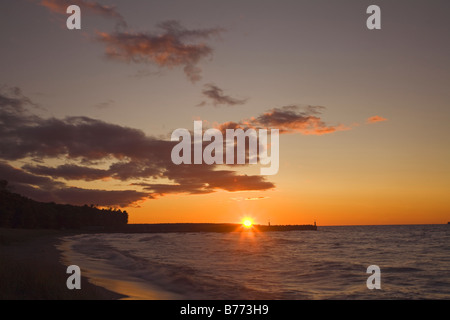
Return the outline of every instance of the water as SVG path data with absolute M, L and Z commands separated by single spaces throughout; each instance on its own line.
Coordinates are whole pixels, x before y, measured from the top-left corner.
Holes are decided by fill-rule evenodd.
M 129 296 L 133 299 L 388 299 L 450 299 L 450 225 L 407 225 L 401 226 L 373 226 L 319 227 L 318 231 L 210 233 L 126 234 L 89 234 L 66 237 L 63 248 L 68 263 L 78 265 L 93 282 Z M 366 271 L 369 265 L 378 265 L 381 270 L 381 290 L 369 290 L 365 284 L 369 275 Z

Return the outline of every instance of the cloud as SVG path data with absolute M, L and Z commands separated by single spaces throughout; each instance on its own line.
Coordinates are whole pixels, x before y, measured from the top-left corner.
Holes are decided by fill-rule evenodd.
M 195 175 L 195 173 L 201 173 L 202 169 L 198 170 L 194 170 L 194 173 L 187 173 L 192 168 L 197 168 L 197 166 L 180 165 L 176 169 L 169 173 L 169 177 L 174 175 L 183 178 L 173 179 L 180 182 L 177 184 L 161 184 L 141 183 L 135 184 L 143 187 L 152 194 L 164 195 L 174 193 L 205 194 L 214 192 L 218 190 L 223 190 L 231 192 L 247 190 L 265 190 L 272 189 L 276 186 L 273 183 L 266 181 L 264 177 L 258 176 L 240 175 L 233 171 L 229 170 L 215 170 L 211 176 L 201 178 Z M 178 169 L 185 172 L 185 175 L 181 175 Z
M 143 70 L 138 70 L 135 74 L 128 76 L 130 77 L 139 79 L 147 77 L 156 75 L 159 76 L 161 75 L 161 71 L 153 71 L 142 69 Z
M 159 34 L 146 33 L 142 32 L 117 32 L 113 33 L 99 32 L 97 39 L 106 45 L 106 56 L 111 59 L 136 63 L 150 63 L 164 68 L 183 67 L 184 72 L 191 82 L 195 82 L 201 79 L 201 70 L 197 65 L 202 60 L 212 56 L 212 48 L 200 40 L 207 40 L 213 37 L 218 37 L 223 30 L 219 28 L 190 30 L 185 28 L 177 21 L 166 21 L 157 25 L 163 32 Z
M 302 107 L 294 105 L 292 106 L 286 106 L 279 108 L 274 108 L 258 116 L 243 120 L 239 122 L 228 122 L 218 125 L 218 129 L 223 132 L 227 129 L 242 129 L 253 128 L 257 129 L 264 128 L 268 128 L 279 129 L 280 134 L 299 133 L 305 135 L 322 135 L 340 131 L 350 130 L 350 127 L 342 125 L 330 125 L 325 123 L 320 116 L 322 112 L 325 108 L 320 106 L 312 106 Z
M 89 14 L 102 16 L 107 18 L 111 18 L 116 20 L 119 26 L 126 27 L 127 25 L 123 16 L 118 12 L 114 6 L 103 5 L 96 2 L 87 1 L 83 0 L 41 0 L 39 4 L 56 13 L 67 15 L 67 8 L 71 5 L 76 5 L 80 7 L 82 14 L 86 13 Z
M 371 116 L 373 117 L 369 117 L 366 121 L 367 124 L 371 124 L 373 123 L 386 121 L 389 120 L 380 116 Z
M 107 109 L 111 107 L 115 102 L 114 100 L 109 99 L 109 100 L 96 104 L 94 107 L 101 110 L 103 109 Z
M 61 187 L 65 184 L 55 181 L 48 177 L 38 176 L 28 173 L 23 170 L 14 167 L 6 163 L 7 162 L 0 161 L 0 175 L 2 180 L 6 180 L 11 183 L 27 185 L 32 186 L 42 186 L 48 189 L 53 189 Z
M 256 201 L 271 198 L 269 197 L 261 196 L 259 197 L 253 197 L 245 198 L 245 201 Z
M 106 45 L 105 54 L 109 59 L 136 63 L 150 63 L 162 68 L 182 67 L 185 74 L 192 83 L 201 80 L 202 69 L 197 64 L 202 60 L 212 57 L 213 49 L 204 42 L 214 37 L 218 38 L 224 29 L 220 28 L 198 29 L 186 29 L 177 21 L 169 20 L 161 22 L 157 26 L 162 32 L 158 33 L 123 31 L 117 31 L 112 33 L 104 32 L 97 32 L 97 40 Z M 83 12 L 115 19 L 120 27 L 127 28 L 127 24 L 123 16 L 117 11 L 115 7 L 84 0 L 41 0 L 39 4 L 54 12 L 66 15 L 67 6 L 78 5 Z M 146 76 L 148 73 L 139 73 L 138 77 Z
M 36 175 L 14 167 L 4 162 L 0 161 L 0 175 L 1 179 L 7 180 L 12 187 L 14 191 L 26 196 L 40 201 L 49 202 L 67 203 L 75 205 L 93 204 L 101 206 L 114 206 L 127 207 L 135 203 L 152 197 L 146 192 L 141 192 L 134 190 L 93 190 L 67 186 L 66 184 L 58 181 L 54 181 L 52 178 Z
M 145 192 L 141 192 L 134 190 L 97 190 L 85 189 L 73 187 L 65 188 L 54 191 L 53 194 L 57 202 L 66 203 L 77 205 L 92 204 L 102 206 L 119 206 L 123 208 L 136 205 L 137 202 L 143 201 L 152 197 Z
M 46 176 L 62 178 L 68 180 L 79 180 L 90 181 L 101 180 L 110 177 L 108 170 L 92 168 L 70 164 L 61 165 L 55 168 L 43 166 L 41 165 L 35 166 L 28 164 L 21 168 L 32 174 L 42 176 Z
M 32 107 L 36 108 L 40 108 L 39 105 L 33 102 L 27 97 L 23 95 L 21 89 L 17 87 L 0 86 L 0 105 L 3 109 L 3 112 L 15 113 L 20 112 L 26 112 L 27 108 Z
M 30 113 L 28 109 L 33 103 L 18 90 L 0 90 L 0 160 L 4 160 L 0 178 L 8 180 L 22 191 L 24 195 L 47 201 L 63 201 L 76 204 L 81 202 L 105 205 L 128 205 L 143 199 L 171 193 L 205 194 L 217 191 L 266 190 L 274 188 L 274 184 L 268 181 L 264 177 L 243 175 L 231 170 L 218 170 L 216 165 L 174 165 L 171 160 L 171 151 L 176 142 L 161 139 L 145 135 L 141 130 L 125 127 L 86 117 L 44 118 Z M 114 179 L 120 182 L 130 182 L 135 187 L 143 187 L 145 191 L 131 190 L 120 190 L 116 192 L 109 190 L 87 190 L 68 185 L 59 179 L 64 179 L 72 184 L 76 181 L 97 181 L 107 179 Z M 49 165 L 49 160 L 64 160 L 66 164 L 54 167 Z M 14 168 L 8 163 L 14 161 L 27 162 L 20 168 Z M 102 168 L 94 167 L 101 163 Z
M 234 197 L 230 198 L 230 200 L 237 201 L 256 201 L 260 200 L 269 199 L 270 197 L 261 196 L 259 197 L 246 197 L 248 198 L 240 197 Z
M 209 99 L 211 103 L 215 106 L 220 105 L 234 106 L 235 105 L 241 105 L 246 103 L 247 99 L 236 99 L 231 97 L 224 94 L 222 89 L 213 84 L 209 83 L 204 85 L 204 89 L 202 92 L 205 97 Z M 207 102 L 206 101 L 202 101 L 198 106 L 203 106 L 207 104 Z

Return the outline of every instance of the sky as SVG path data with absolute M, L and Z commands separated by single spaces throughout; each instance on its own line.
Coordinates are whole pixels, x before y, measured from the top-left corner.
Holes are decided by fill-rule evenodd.
M 445 223 L 450 220 L 450 89 L 449 1 L 364 1 L 182 0 L 149 1 L 27 0 L 5 0 L 0 2 L 0 179 L 8 180 L 12 190 L 36 200 L 79 205 L 89 204 L 127 209 L 130 223 L 221 222 L 238 223 L 246 216 L 261 224 L 310 224 L 316 221 L 318 225 L 411 224 Z M 205 128 L 280 129 L 279 168 L 277 175 L 260 175 L 259 165 L 175 165 L 171 160 L 171 133 L 178 128 L 194 129 L 194 120 L 201 120 Z M 368 6 L 374 4 L 381 8 L 381 30 L 369 30 L 366 25 Z M 68 5 L 78 5 L 81 10 L 81 30 L 67 30 Z

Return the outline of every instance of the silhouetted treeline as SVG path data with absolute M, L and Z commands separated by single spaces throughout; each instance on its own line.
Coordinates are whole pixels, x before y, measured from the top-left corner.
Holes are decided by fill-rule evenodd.
M 44 203 L 33 200 L 7 190 L 7 181 L 0 180 L 0 227 L 13 228 L 22 228 L 35 229 L 39 228 L 50 229 L 75 229 L 85 227 L 117 227 L 126 225 L 128 222 L 128 212 L 116 209 L 99 209 L 93 206 L 82 206 L 64 205 L 53 203 Z

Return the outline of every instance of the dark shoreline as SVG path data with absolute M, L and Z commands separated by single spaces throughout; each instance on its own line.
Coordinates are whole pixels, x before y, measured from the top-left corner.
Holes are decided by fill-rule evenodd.
M 0 281 L 1 285 L 0 294 L 0 300 L 116 300 L 126 297 L 91 283 L 83 275 L 83 269 L 81 275 L 81 290 L 69 290 L 66 286 L 66 280 L 70 275 L 66 273 L 67 266 L 63 263 L 62 252 L 57 249 L 62 237 L 82 233 L 49 230 L 0 229 Z

